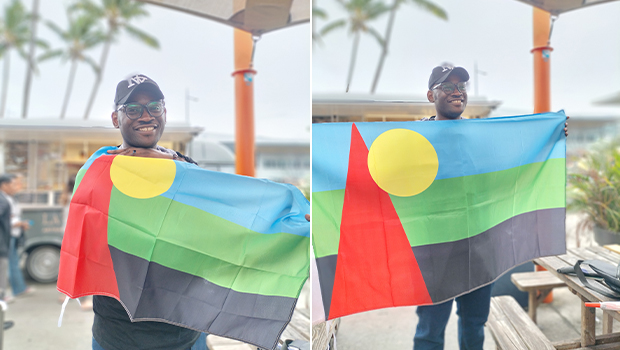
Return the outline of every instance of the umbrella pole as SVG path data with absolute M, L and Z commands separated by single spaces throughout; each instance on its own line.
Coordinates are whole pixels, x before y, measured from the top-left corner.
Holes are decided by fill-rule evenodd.
M 549 112 L 551 108 L 550 101 L 550 53 L 553 49 L 549 46 L 550 32 L 550 13 L 533 7 L 533 41 L 534 47 L 531 51 L 534 56 L 534 113 L 538 113 Z
M 550 53 L 553 49 L 549 46 L 550 32 L 550 14 L 535 7 L 533 9 L 533 44 L 534 48 L 530 51 L 534 54 L 534 113 L 542 113 L 551 111 L 550 98 Z M 553 301 L 552 290 L 542 302 L 549 303 Z M 535 267 L 536 271 L 541 271 L 546 270 L 542 267 L 537 265 Z
M 255 159 L 254 155 L 255 151 L 254 132 L 254 109 L 253 82 L 256 71 L 252 69 L 251 63 L 253 42 L 251 34 L 237 29 L 235 29 L 234 34 L 235 70 L 232 74 L 235 81 L 235 104 L 236 116 L 235 139 L 235 153 L 236 173 L 242 175 L 251 176 L 255 176 Z

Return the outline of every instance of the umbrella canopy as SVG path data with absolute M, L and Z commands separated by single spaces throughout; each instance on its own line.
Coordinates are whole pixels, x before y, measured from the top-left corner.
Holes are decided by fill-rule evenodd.
M 615 1 L 616 0 L 517 0 L 546 11 L 556 16 L 562 13 L 576 9 L 592 5 L 600 4 L 608 2 Z
M 309 22 L 311 13 L 310 8 L 310 0 L 234 0 L 230 1 L 208 0 L 139 0 L 144 2 L 158 5 L 181 11 L 223 23 L 253 34 L 258 35 L 278 29 L 302 23 Z

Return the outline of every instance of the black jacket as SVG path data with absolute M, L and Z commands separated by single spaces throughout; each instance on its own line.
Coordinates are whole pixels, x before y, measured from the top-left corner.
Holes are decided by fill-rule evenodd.
M 9 243 L 11 235 L 11 207 L 8 201 L 3 193 L 0 193 L 0 257 L 8 257 Z

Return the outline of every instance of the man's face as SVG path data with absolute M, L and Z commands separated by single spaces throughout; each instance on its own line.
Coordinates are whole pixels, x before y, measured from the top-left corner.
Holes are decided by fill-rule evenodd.
M 163 133 L 166 120 L 166 111 L 164 107 L 164 113 L 159 117 L 152 117 L 148 112 L 146 108 L 144 108 L 141 116 L 134 120 L 129 119 L 123 109 L 112 113 L 112 119 L 114 126 L 120 129 L 123 140 L 123 145 L 126 147 L 151 148 L 156 146 Z M 126 103 L 138 103 L 146 106 L 150 102 L 158 100 L 154 95 L 146 91 L 142 91 L 134 94 Z
M 461 93 L 456 87 L 453 92 L 449 94 L 445 93 L 440 87 L 427 92 L 427 96 L 429 101 L 435 104 L 437 115 L 437 119 L 458 119 L 465 109 L 467 102 L 467 93 Z M 456 84 L 462 81 L 456 74 L 452 74 L 444 81 Z
M 5 193 L 11 196 L 15 195 L 20 189 L 20 186 L 18 178 L 13 178 L 11 181 L 5 182 L 1 185 L 0 186 L 0 190 L 1 190 Z
M 0 185 L 0 190 L 8 195 L 12 196 L 13 195 L 12 190 L 12 184 L 11 186 L 12 181 L 7 181 L 9 182 L 4 182 L 1 184 Z
M 14 195 L 18 193 L 23 189 L 23 185 L 22 178 L 21 176 L 16 176 L 10 183 L 11 191 L 12 191 L 11 195 Z

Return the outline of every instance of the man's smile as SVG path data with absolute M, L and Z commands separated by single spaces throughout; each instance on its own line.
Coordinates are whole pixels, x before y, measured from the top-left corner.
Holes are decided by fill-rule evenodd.
M 448 101 L 448 103 L 449 103 L 456 106 L 461 106 L 463 103 L 464 99 L 463 98 L 459 98 L 457 99 L 453 99 Z
M 135 130 L 139 131 L 144 132 L 152 131 L 158 128 L 158 125 L 148 125 L 146 126 L 141 126 L 135 129 Z

